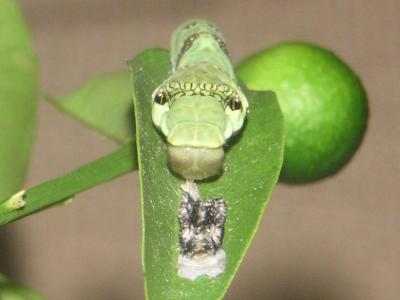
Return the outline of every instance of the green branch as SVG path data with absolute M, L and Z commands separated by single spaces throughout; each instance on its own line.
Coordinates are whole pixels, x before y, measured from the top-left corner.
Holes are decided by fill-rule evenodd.
M 4 201 L 0 202 L 0 225 L 6 224 L 64 201 L 70 199 L 76 194 L 125 174 L 137 168 L 136 153 L 136 145 L 132 143 L 121 148 L 103 157 L 85 165 L 64 175 L 38 185 L 23 192 L 18 193 Z M 21 203 L 21 205 L 13 205 L 16 203 Z

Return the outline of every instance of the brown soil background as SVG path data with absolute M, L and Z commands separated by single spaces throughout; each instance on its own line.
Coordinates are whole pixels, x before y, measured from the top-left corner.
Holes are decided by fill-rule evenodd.
M 180 22 L 193 17 L 212 19 L 223 29 L 234 63 L 260 49 L 285 40 L 308 40 L 333 50 L 349 64 L 362 78 L 369 95 L 371 115 L 369 128 L 363 144 L 353 160 L 338 175 L 314 184 L 298 186 L 277 185 L 259 231 L 225 299 L 326 300 L 373 300 L 398 299 L 400 294 L 400 204 L 399 197 L 400 161 L 399 89 L 400 67 L 400 2 L 394 0 L 384 1 L 347 0 L 335 1 L 240 1 L 180 0 L 176 1 L 96 0 L 22 0 L 21 4 L 33 34 L 41 65 L 42 90 L 58 96 L 64 95 L 98 74 L 126 67 L 126 60 L 148 47 L 168 47 L 171 33 Z M 137 173 L 133 173 L 79 195 L 71 206 L 51 209 L 2 228 L 0 232 L 0 270 L 37 289 L 48 299 L 64 300 L 109 299 L 144 299 L 143 276 L 140 263 L 140 217 Z M 31 186 L 61 174 L 116 148 L 115 144 L 55 110 L 46 102 L 39 104 L 39 127 L 27 184 Z

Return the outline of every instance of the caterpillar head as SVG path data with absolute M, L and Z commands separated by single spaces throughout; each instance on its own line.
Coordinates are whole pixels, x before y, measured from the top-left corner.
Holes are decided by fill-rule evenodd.
M 214 95 L 194 94 L 184 94 L 177 97 L 171 97 L 166 91 L 162 86 L 153 93 L 152 117 L 154 123 L 166 137 L 169 163 L 172 170 L 187 179 L 198 180 L 210 177 L 219 173 L 222 169 L 224 158 L 224 152 L 223 147 L 227 140 L 243 126 L 247 108 L 247 101 L 243 101 L 238 94 L 235 94 L 224 101 Z

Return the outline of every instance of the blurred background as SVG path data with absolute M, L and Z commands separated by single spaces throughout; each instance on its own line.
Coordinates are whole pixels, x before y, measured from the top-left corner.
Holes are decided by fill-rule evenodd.
M 400 2 L 394 0 L 378 1 L 364 0 L 318 1 L 314 0 L 288 1 L 146 0 L 20 0 L 21 5 L 30 26 L 40 61 L 42 90 L 56 96 L 63 96 L 98 74 L 126 67 L 126 61 L 147 47 L 169 47 L 170 33 L 184 20 L 194 17 L 208 18 L 219 25 L 225 34 L 229 50 L 235 63 L 258 50 L 285 40 L 306 40 L 331 49 L 359 74 L 368 92 L 370 104 L 370 123 L 364 142 L 353 160 L 338 175 L 316 183 L 304 185 L 277 185 L 259 231 L 225 299 L 324 300 L 355 300 L 398 299 L 400 292 L 400 203 L 399 199 L 400 159 L 400 126 L 396 118 L 399 110 L 400 46 Z M 66 207 L 54 208 L 0 228 L 0 270 L 36 289 L 49 299 L 65 300 L 70 299 L 144 299 L 143 277 L 140 261 L 140 217 L 137 173 L 131 173 L 112 182 L 78 195 L 73 203 Z M 66 172 L 115 149 L 115 144 L 62 114 L 45 102 L 39 104 L 39 127 L 26 186 L 31 186 Z

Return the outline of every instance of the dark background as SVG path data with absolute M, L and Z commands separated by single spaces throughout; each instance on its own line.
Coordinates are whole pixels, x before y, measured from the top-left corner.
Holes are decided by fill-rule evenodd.
M 277 185 L 259 231 L 227 295 L 226 299 L 323 300 L 371 300 L 398 299 L 400 292 L 400 203 L 399 199 L 400 183 L 400 126 L 396 119 L 399 111 L 400 45 L 400 2 L 355 0 L 329 1 L 237 1 L 181 0 L 177 1 L 79 0 L 22 0 L 21 4 L 33 34 L 41 65 L 41 83 L 43 91 L 58 96 L 64 95 L 100 73 L 126 67 L 126 60 L 148 47 L 168 47 L 171 33 L 183 20 L 194 17 L 208 18 L 218 24 L 224 32 L 234 63 L 258 50 L 284 40 L 308 40 L 333 50 L 359 74 L 369 94 L 371 114 L 369 128 L 362 146 L 350 164 L 336 176 L 316 183 L 300 186 Z M 72 205 L 64 208 L 54 208 L 22 220 L 1 229 L 0 268 L 15 278 L 37 289 L 49 299 L 65 300 L 74 299 L 143 299 L 143 276 L 140 263 L 140 217 L 137 173 L 133 173 L 77 196 Z M 39 104 L 39 127 L 27 184 L 31 186 L 61 174 L 112 150 L 116 145 L 55 110 L 46 102 Z

